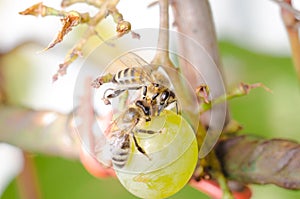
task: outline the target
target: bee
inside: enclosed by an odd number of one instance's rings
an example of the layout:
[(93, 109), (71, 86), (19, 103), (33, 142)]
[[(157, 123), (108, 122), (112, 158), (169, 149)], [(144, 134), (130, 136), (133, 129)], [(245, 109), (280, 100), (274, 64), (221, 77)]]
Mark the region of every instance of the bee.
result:
[(175, 93), (166, 86), (165, 85), (168, 80), (161, 74), (151, 69), (151, 64), (143, 67), (135, 67), (127, 68), (120, 70), (114, 74), (109, 73), (103, 76), (96, 78), (92, 83), (93, 87), (98, 88), (102, 85), (110, 82), (118, 86), (116, 89), (109, 88), (104, 92), (103, 99), (105, 104), (110, 104), (109, 99), (117, 97), (125, 91), (130, 90), (142, 90), (142, 99), (148, 101), (151, 105), (153, 109), (153, 115), (160, 115), (161, 111), (170, 105), (175, 102), (177, 114), (178, 113), (177, 100)]
[[(148, 101), (142, 100), (136, 100), (133, 105), (131, 105), (117, 117), (109, 128), (110, 133), (108, 134), (109, 145), (111, 156), (111, 162), (114, 166), (118, 168), (122, 168), (126, 165), (131, 147), (132, 141), (134, 145), (139, 152), (144, 155), (150, 160), (150, 158), (142, 146), (140, 146), (136, 137), (136, 133), (145, 133), (150, 134), (161, 133), (155, 131), (143, 129), (140, 128), (141, 124), (142, 124), (150, 120), (151, 110), (151, 105), (146, 102)], [(98, 155), (102, 146), (96, 146), (95, 151)]]

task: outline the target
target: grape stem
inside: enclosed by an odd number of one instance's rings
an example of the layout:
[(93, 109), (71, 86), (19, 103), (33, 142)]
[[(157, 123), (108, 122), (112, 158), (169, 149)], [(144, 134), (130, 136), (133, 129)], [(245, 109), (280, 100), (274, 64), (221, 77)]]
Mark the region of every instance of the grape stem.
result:
[(273, 91), (264, 85), (265, 84), (259, 83), (249, 84), (241, 82), (240, 84), (227, 94), (225, 94), (217, 98), (207, 102), (203, 101), (200, 104), (200, 110), (201, 114), (211, 109), (212, 107), (212, 106), (223, 103), (229, 100), (247, 95), (248, 95), (251, 90), (257, 88), (262, 88), (266, 91), (271, 93)]
[(152, 61), (151, 60), (151, 64), (153, 64), (154, 68), (158, 66), (159, 65), (168, 66), (173, 68), (176, 69), (176, 68), (172, 62), (169, 57), (169, 1), (167, 0), (159, 0), (159, 11), (160, 15), (159, 34), (156, 53)]
[(24, 165), (23, 169), (21, 173), (17, 178), (17, 182), (19, 193), (21, 197), (21, 198), (34, 199), (42, 199), (41, 195), (38, 178), (37, 179), (36, 167), (35, 163), (32, 157), (29, 157), (32, 155), (25, 152), (23, 152), (24, 156)]

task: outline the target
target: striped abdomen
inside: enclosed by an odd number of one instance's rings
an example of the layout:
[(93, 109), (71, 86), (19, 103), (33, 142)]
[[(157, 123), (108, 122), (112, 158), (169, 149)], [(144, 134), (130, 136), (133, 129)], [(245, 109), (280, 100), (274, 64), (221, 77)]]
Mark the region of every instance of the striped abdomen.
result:
[(140, 67), (135, 67), (131, 68), (127, 68), (123, 70), (117, 72), (114, 76), (112, 80), (113, 83), (121, 84), (125, 85), (132, 84), (145, 84), (151, 82), (151, 78), (150, 77), (144, 69)]
[(126, 135), (113, 135), (111, 139), (112, 139), (110, 148), (112, 156), (112, 161), (113, 165), (119, 168), (120, 168), (124, 167), (127, 161), (129, 155), (130, 145), (130, 139), (128, 134), (124, 134)]

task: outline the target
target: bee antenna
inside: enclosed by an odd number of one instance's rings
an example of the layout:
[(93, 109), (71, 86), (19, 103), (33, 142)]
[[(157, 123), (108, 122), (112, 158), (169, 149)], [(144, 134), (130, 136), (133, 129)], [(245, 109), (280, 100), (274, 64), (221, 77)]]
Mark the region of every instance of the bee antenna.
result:
[(158, 114), (158, 117), (163, 109), (163, 105), (159, 105), (158, 110), (157, 116)]

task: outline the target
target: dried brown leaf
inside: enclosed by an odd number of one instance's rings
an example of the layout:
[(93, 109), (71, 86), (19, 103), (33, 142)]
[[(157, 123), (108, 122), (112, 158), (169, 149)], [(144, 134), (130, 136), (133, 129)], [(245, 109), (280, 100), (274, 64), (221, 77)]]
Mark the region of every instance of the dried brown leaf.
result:
[(54, 46), (62, 41), (65, 35), (69, 33), (72, 29), (74, 27), (80, 24), (81, 18), (80, 14), (78, 12), (72, 11), (73, 12), (69, 12), (61, 21), (62, 21), (63, 26), (61, 30), (58, 34), (55, 40), (51, 43), (50, 43), (48, 47), (43, 50), (47, 50), (54, 47)]
[(60, 64), (59, 63), (59, 68), (57, 72), (53, 75), (52, 80), (54, 82), (59, 78), (57, 77), (61, 76), (65, 75), (70, 64), (80, 56), (82, 56), (82, 52), (79, 50), (75, 48), (70, 51), (69, 52), (66, 57), (64, 63)]
[(272, 93), (272, 90), (263, 84), (259, 82), (260, 83), (248, 84), (241, 82), (239, 86), (241, 91), (245, 94), (247, 95), (252, 89), (258, 88), (262, 88), (266, 91)]
[(46, 5), (45, 7), (41, 1), (40, 3), (38, 3), (30, 7), (23, 11), (19, 12), (19, 14), (24, 15), (30, 15), (37, 16), (42, 15), (40, 16), (45, 16)]

